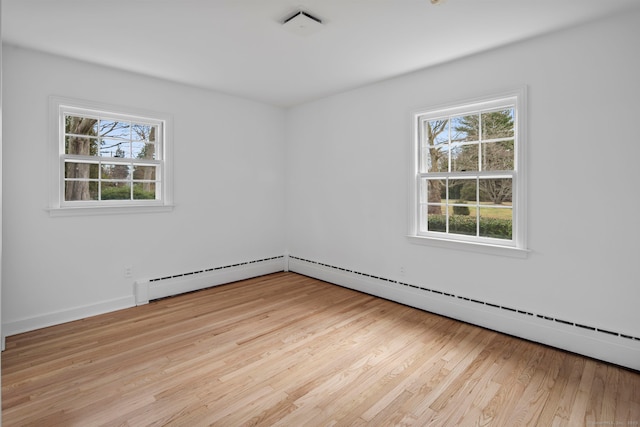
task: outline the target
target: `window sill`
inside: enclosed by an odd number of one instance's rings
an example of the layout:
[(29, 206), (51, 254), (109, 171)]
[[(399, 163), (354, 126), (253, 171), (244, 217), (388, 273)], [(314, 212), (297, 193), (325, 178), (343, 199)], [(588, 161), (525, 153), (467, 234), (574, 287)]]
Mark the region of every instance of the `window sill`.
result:
[(170, 212), (174, 209), (175, 205), (156, 205), (154, 206), (116, 206), (72, 207), (52, 208), (46, 209), (51, 217), (82, 216), (121, 214), (134, 214), (155, 213)]
[(493, 245), (482, 243), (457, 241), (427, 237), (409, 235), (407, 237), (411, 243), (416, 244), (451, 249), (468, 251), (485, 254), (504, 256), (523, 259), (527, 257), (530, 251), (531, 250), (506, 246)]

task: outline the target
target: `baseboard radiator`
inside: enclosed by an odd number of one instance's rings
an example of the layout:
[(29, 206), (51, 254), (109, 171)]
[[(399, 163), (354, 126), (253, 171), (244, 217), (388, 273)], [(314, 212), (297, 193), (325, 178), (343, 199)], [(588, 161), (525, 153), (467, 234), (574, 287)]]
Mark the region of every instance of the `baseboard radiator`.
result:
[(137, 280), (135, 284), (135, 295), (136, 305), (146, 304), (153, 300), (203, 289), (219, 285), (282, 271), (286, 268), (285, 256), (281, 255), (262, 259), (228, 265), (213, 267), (206, 269), (149, 279)]
[(585, 324), (542, 314), (505, 306), (489, 301), (483, 301), (449, 293), (427, 286), (394, 280), (294, 256), (288, 254), (287, 261), (288, 270), (427, 311), (511, 335), (558, 348), (640, 371), (640, 337), (637, 333), (637, 325), (629, 325), (630, 329), (636, 327), (636, 333), (622, 332)]

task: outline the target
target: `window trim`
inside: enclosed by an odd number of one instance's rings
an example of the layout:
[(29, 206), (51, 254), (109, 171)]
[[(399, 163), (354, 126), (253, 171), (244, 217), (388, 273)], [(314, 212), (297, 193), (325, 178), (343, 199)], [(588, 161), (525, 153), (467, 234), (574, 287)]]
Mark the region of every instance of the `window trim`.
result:
[[(474, 98), (432, 107), (421, 108), (411, 112), (411, 126), (412, 130), (409, 175), (408, 232), (407, 238), (411, 243), (438, 247), (523, 258), (527, 257), (527, 219), (526, 168), (527, 132), (526, 128), (527, 116), (527, 87), (523, 86), (518, 88)], [(515, 148), (513, 178), (513, 239), (502, 243), (501, 239), (481, 238), (471, 238), (464, 236), (453, 236), (443, 233), (419, 233), (419, 188), (420, 172), (419, 168), (420, 142), (420, 125), (422, 116), (433, 118), (439, 115), (453, 115), (468, 113), (472, 110), (484, 110), (503, 103), (509, 99), (515, 106), (514, 132)]]
[[(47, 210), (51, 216), (96, 215), (107, 214), (167, 212), (173, 210), (173, 148), (172, 144), (173, 130), (173, 120), (169, 114), (164, 113), (57, 96), (50, 96), (49, 101), (49, 140), (49, 201)], [(160, 193), (160, 199), (150, 200), (77, 201), (69, 203), (64, 201), (64, 129), (63, 118), (64, 113), (72, 111), (82, 114), (93, 114), (132, 121), (149, 122), (161, 124), (158, 152), (159, 156), (161, 178)]]

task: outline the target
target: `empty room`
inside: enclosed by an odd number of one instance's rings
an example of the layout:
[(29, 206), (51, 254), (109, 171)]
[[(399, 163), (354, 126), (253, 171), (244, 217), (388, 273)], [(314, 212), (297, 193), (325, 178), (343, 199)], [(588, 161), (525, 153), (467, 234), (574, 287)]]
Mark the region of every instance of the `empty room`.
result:
[(2, 422), (5, 426), (307, 426), (640, 426), (639, 176), (640, 146), (634, 127), (640, 116), (640, 2), (636, 0), (368, 0), (156, 0), (1, 0), (1, 110), (2, 205), (1, 252)]

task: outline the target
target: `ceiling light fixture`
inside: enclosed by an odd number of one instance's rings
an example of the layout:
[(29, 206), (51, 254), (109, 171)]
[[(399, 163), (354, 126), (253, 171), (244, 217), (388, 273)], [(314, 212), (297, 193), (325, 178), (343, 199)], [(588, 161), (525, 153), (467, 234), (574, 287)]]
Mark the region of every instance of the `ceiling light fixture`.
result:
[(289, 16), (282, 21), (283, 27), (291, 32), (302, 36), (306, 36), (316, 32), (323, 27), (322, 20), (304, 11), (300, 10)]

